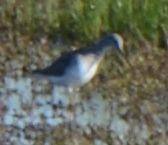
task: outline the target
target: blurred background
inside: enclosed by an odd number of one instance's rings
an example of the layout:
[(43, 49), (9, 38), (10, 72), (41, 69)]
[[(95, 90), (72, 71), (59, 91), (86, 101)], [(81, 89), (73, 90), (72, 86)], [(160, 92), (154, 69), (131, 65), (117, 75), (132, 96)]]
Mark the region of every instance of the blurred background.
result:
[[(166, 145), (168, 134), (168, 0), (72, 0), (5, 0), (1, 0), (0, 3), (0, 143), (6, 145), (72, 145), (136, 145)], [(46, 81), (40, 80), (36, 80), (28, 76), (32, 69), (45, 67), (58, 57), (63, 52), (86, 46), (92, 44), (110, 32), (115, 32), (120, 34), (124, 40), (124, 57), (120, 58), (114, 54), (108, 53), (103, 61), (95, 78), (88, 84), (81, 88), (79, 92), (75, 92), (71, 95), (61, 88), (52, 88)], [(70, 105), (72, 99), (75, 99), (74, 104)], [(72, 128), (74, 121), (76, 128)]]

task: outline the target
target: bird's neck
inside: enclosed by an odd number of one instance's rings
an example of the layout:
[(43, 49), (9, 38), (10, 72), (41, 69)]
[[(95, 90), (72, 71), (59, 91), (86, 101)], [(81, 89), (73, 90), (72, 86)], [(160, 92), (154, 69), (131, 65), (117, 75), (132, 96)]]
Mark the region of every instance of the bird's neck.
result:
[(95, 44), (94, 49), (95, 47), (95, 51), (97, 51), (97, 53), (101, 54), (100, 55), (105, 53), (107, 50), (111, 45), (103, 42), (102, 40), (102, 42), (100, 41), (99, 43)]

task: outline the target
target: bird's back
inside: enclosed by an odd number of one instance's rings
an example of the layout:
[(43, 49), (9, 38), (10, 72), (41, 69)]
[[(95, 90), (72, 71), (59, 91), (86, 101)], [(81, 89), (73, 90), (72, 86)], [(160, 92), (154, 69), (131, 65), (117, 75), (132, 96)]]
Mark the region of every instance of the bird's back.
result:
[(60, 57), (56, 60), (50, 65), (47, 67), (46, 68), (33, 71), (33, 74), (39, 74), (49, 76), (59, 76), (63, 75), (68, 66), (74, 65), (76, 62), (76, 55), (73, 53), (66, 53)]

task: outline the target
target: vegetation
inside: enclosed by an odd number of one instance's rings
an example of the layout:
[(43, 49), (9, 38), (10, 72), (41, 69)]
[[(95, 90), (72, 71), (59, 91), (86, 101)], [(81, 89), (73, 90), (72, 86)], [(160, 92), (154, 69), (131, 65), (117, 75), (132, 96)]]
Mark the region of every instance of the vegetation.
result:
[(70, 38), (74, 38), (80, 40), (86, 41), (91, 40), (96, 37), (99, 37), (102, 33), (106, 33), (112, 31), (129, 34), (143, 35), (153, 41), (157, 40), (158, 35), (157, 35), (161, 28), (167, 31), (168, 23), (168, 0), (126, 0), (128, 1), (122, 0), (68, 0), (37, 0), (39, 1), (32, 0), (28, 0), (24, 1), (20, 0), (1, 0), (0, 5), (0, 29), (6, 29), (10, 31), (14, 35), (25, 34), (32, 35), (32, 36), (39, 32), (43, 32), (48, 35), (52, 35), (56, 33), (61, 33), (65, 37)]

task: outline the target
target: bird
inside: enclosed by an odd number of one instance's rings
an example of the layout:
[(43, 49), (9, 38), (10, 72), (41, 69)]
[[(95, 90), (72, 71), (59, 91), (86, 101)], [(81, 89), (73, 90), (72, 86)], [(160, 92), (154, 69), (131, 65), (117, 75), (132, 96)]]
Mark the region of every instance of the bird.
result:
[(113, 51), (117, 51), (121, 53), (123, 52), (123, 38), (117, 33), (109, 33), (97, 42), (92, 45), (88, 47), (70, 51), (64, 53), (52, 63), (48, 66), (44, 68), (40, 69), (33, 70), (32, 73), (33, 75), (41, 78), (41, 77), (46, 79), (53, 84), (57, 86), (59, 86), (71, 88), (78, 88), (84, 85), (90, 81), (95, 75), (98, 69), (98, 67), (104, 56), (111, 46)]

